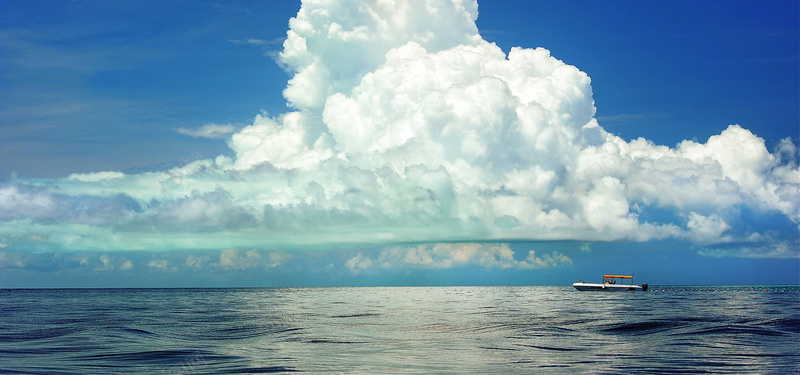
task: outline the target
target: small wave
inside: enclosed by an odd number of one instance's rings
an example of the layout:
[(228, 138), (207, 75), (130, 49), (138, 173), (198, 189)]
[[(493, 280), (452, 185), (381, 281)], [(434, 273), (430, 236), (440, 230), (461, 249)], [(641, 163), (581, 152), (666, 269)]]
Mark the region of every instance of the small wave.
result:
[(280, 366), (269, 366), (267, 367), (262, 367), (240, 368), (235, 368), (218, 371), (218, 373), (227, 374), (258, 374), (271, 373), (294, 372), (298, 371), (290, 367)]
[(48, 339), (60, 337), (83, 331), (85, 329), (72, 327), (55, 327), (51, 328), (29, 330), (22, 332), (3, 333), (1, 337), (3, 342), (22, 342), (34, 340)]
[(703, 317), (681, 317), (677, 319), (682, 322), (694, 324), (695, 323), (707, 323), (722, 322), (726, 320), (723, 317), (705, 316)]
[(143, 335), (148, 336), (157, 335), (156, 333), (146, 330), (138, 328), (133, 328), (125, 327), (121, 329), (122, 331), (138, 335)]
[(483, 346), (479, 346), (480, 349), (488, 350), (501, 351), (517, 351), (520, 349), (515, 348), (511, 348), (495, 347)]
[(377, 313), (360, 313), (358, 314), (337, 315), (330, 316), (332, 317), (330, 318), (353, 318), (370, 317), (374, 317), (381, 316), (381, 314)]
[(520, 344), (520, 346), (527, 347), (544, 350), (553, 351), (567, 352), (570, 351), (580, 351), (585, 349), (577, 348), (568, 348), (562, 347), (546, 346), (540, 345), (524, 344)]
[(213, 337), (209, 336), (209, 337), (217, 340), (222, 339), (224, 340), (231, 339), (252, 338), (269, 335), (276, 331), (270, 327), (264, 327), (256, 325), (244, 325), (242, 326), (235, 326), (222, 328), (213, 332)]
[(786, 334), (785, 332), (769, 329), (747, 326), (732, 326), (721, 326), (698, 330), (687, 333), (690, 334), (699, 335), (716, 334), (729, 335), (744, 334), (749, 334), (763, 336), (781, 336)]
[(678, 328), (681, 325), (676, 322), (672, 321), (643, 321), (645, 322), (624, 323), (616, 324), (602, 330), (607, 333), (616, 334), (649, 334), (667, 331)]
[(227, 323), (221, 327), (212, 327), (201, 332), (197, 331), (183, 332), (172, 332), (167, 336), (183, 340), (204, 340), (221, 341), (245, 339), (249, 339), (261, 337), (268, 337), (278, 334), (292, 333), (304, 329), (297, 327), (287, 327), (266, 325), (266, 326), (251, 324), (236, 326)]
[(305, 328), (295, 327), (290, 327), (292, 328), (288, 328), (276, 331), (276, 333), (287, 333), (299, 331), (303, 331), (304, 329)]
[(127, 363), (169, 364), (179, 364), (187, 362), (187, 359), (197, 358), (203, 362), (212, 361), (229, 361), (239, 359), (239, 357), (223, 355), (208, 351), (190, 350), (154, 350), (148, 351), (96, 354), (80, 356), (75, 358), (80, 360), (103, 361), (122, 364)]
[(800, 319), (796, 318), (785, 318), (781, 319), (776, 319), (768, 323), (770, 326), (774, 326), (776, 330), (789, 333), (796, 334), (800, 333)]
[(312, 339), (308, 340), (303, 340), (307, 343), (314, 344), (367, 344), (370, 342), (362, 341), (347, 341), (343, 340), (325, 339)]

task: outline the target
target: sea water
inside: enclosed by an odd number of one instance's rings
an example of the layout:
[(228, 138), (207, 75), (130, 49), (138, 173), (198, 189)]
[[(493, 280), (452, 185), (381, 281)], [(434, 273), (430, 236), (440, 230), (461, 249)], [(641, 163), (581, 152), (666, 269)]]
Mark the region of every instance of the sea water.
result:
[(797, 286), (769, 287), (651, 287), (649, 292), (580, 292), (568, 287), (437, 287), (183, 289), (94, 289), (0, 290), (0, 373), (71, 374), (142, 373), (146, 374), (319, 373), (501, 373), (505, 374), (588, 373), (800, 373), (800, 290)]

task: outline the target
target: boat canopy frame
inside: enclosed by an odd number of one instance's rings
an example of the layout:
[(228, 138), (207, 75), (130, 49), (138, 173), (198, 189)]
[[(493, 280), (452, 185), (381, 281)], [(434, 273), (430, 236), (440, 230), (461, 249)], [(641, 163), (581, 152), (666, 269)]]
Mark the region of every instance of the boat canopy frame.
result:
[(624, 284), (624, 280), (632, 280), (631, 281), (631, 286), (633, 283), (633, 275), (622, 275), (604, 274), (603, 277), (603, 284), (616, 284), (616, 282), (610, 280), (617, 279), (622, 279), (623, 281), (619, 284), (622, 285), (626, 285), (628, 284)]

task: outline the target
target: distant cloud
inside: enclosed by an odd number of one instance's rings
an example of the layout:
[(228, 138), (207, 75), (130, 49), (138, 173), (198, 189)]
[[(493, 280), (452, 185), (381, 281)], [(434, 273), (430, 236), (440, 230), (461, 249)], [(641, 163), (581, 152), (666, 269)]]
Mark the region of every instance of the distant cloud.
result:
[(572, 265), (572, 259), (555, 251), (549, 254), (544, 254), (540, 256), (537, 256), (535, 250), (530, 250), (525, 261), (519, 263), (518, 267), (523, 268), (538, 269), (545, 268), (562, 267)]
[(216, 2), (212, 2), (207, 4), (208, 7), (212, 9), (222, 11), (242, 12), (246, 12), (248, 13), (252, 11), (248, 8), (236, 7), (225, 4), (223, 4)]
[(116, 268), (115, 267), (112, 263), (111, 258), (107, 255), (104, 254), (99, 257), (100, 263), (101, 261), (101, 266), (100, 266), (94, 269), (96, 270), (113, 270)]
[(638, 114), (622, 114), (602, 116), (597, 116), (598, 122), (603, 123), (629, 123), (633, 124), (646, 120), (662, 118), (669, 116), (669, 114), (663, 113), (640, 113)]
[(206, 267), (210, 261), (210, 257), (207, 255), (199, 255), (189, 254), (186, 259), (185, 264), (186, 269), (202, 269)]
[(240, 44), (253, 45), (263, 47), (279, 45), (286, 39), (284, 38), (278, 38), (270, 40), (261, 39), (253, 38), (250, 38), (242, 40), (232, 39), (228, 41), (234, 44)]
[[(0, 220), (4, 220), (28, 218), (47, 217), (57, 210), (57, 200), (47, 192), (40, 188), (32, 187), (28, 185), (12, 185), (0, 185)], [(14, 237), (15, 233), (0, 232)]]
[(347, 260), (344, 265), (348, 269), (353, 273), (356, 274), (372, 269), (374, 266), (373, 260), (368, 257), (364, 257), (363, 253), (358, 253), (357, 255)]
[(125, 260), (119, 267), (119, 270), (122, 271), (126, 271), (130, 270), (134, 268), (133, 262), (129, 260)]
[(198, 138), (221, 139), (225, 138), (236, 130), (236, 127), (230, 124), (225, 125), (211, 124), (207, 124), (195, 129), (181, 128), (175, 129), (178, 133)]
[(50, 252), (29, 253), (4, 249), (0, 251), (0, 269), (23, 269), (31, 271), (50, 271), (59, 272), (78, 271), (83, 272), (91, 270), (97, 272), (126, 271), (133, 268), (133, 262), (123, 257), (105, 254), (100, 254), (92, 252), (76, 252), (72, 253)]
[(284, 38), (274, 38), (270, 40), (251, 38), (241, 40), (231, 39), (230, 42), (234, 44), (256, 46), (260, 48), (265, 56), (269, 57), (277, 62), (279, 66), (288, 72), (288, 68), (280, 59), (280, 48), (286, 39)]
[(83, 182), (97, 182), (105, 180), (109, 180), (119, 178), (124, 176), (124, 174), (120, 172), (114, 171), (105, 171), (107, 172), (84, 173), (73, 173), (66, 178), (70, 180), (75, 180)]
[(221, 252), (219, 259), (219, 264), (222, 268), (231, 269), (245, 269), (258, 267), (263, 264), (263, 259), (260, 253), (254, 250), (247, 251), (243, 256), (239, 256), (238, 250), (234, 249), (228, 249)]
[(700, 247), (698, 251), (701, 255), (716, 257), (762, 258), (795, 259), (798, 257), (798, 246), (796, 242), (786, 241), (777, 241), (772, 240), (755, 242), (751, 246), (745, 245), (722, 247)]
[(163, 259), (154, 259), (147, 262), (148, 267), (161, 271), (170, 271), (174, 272), (178, 270), (177, 268), (173, 266), (169, 260)]
[(16, 252), (0, 251), (0, 269), (7, 268), (26, 268), (27, 264), (24, 258), (24, 254), (22, 253)]
[(383, 269), (412, 269), (416, 268), (443, 269), (470, 266), (505, 269), (511, 268), (528, 269), (534, 269), (560, 267), (572, 264), (572, 260), (568, 257), (555, 251), (537, 258), (535, 251), (531, 250), (525, 260), (516, 260), (514, 251), (506, 244), (462, 243), (439, 243), (437, 244), (422, 244), (414, 246), (397, 246), (384, 249), (374, 259), (359, 253), (345, 262), (345, 266), (353, 273), (358, 273)]
[(689, 230), (688, 234), (696, 243), (715, 242), (725, 242), (730, 241), (731, 237), (724, 234), (732, 228), (719, 215), (715, 214), (705, 216), (692, 212), (687, 215), (688, 220), (686, 225)]

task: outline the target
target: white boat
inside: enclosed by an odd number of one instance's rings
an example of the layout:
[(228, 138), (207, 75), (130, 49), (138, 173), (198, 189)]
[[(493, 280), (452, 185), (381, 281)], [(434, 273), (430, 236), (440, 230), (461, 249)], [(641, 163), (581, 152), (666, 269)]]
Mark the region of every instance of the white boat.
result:
[[(603, 283), (587, 283), (582, 280), (571, 285), (579, 291), (648, 291), (648, 284), (637, 285), (633, 284), (633, 275), (603, 275)], [(625, 280), (630, 280), (630, 284), (624, 284)]]

